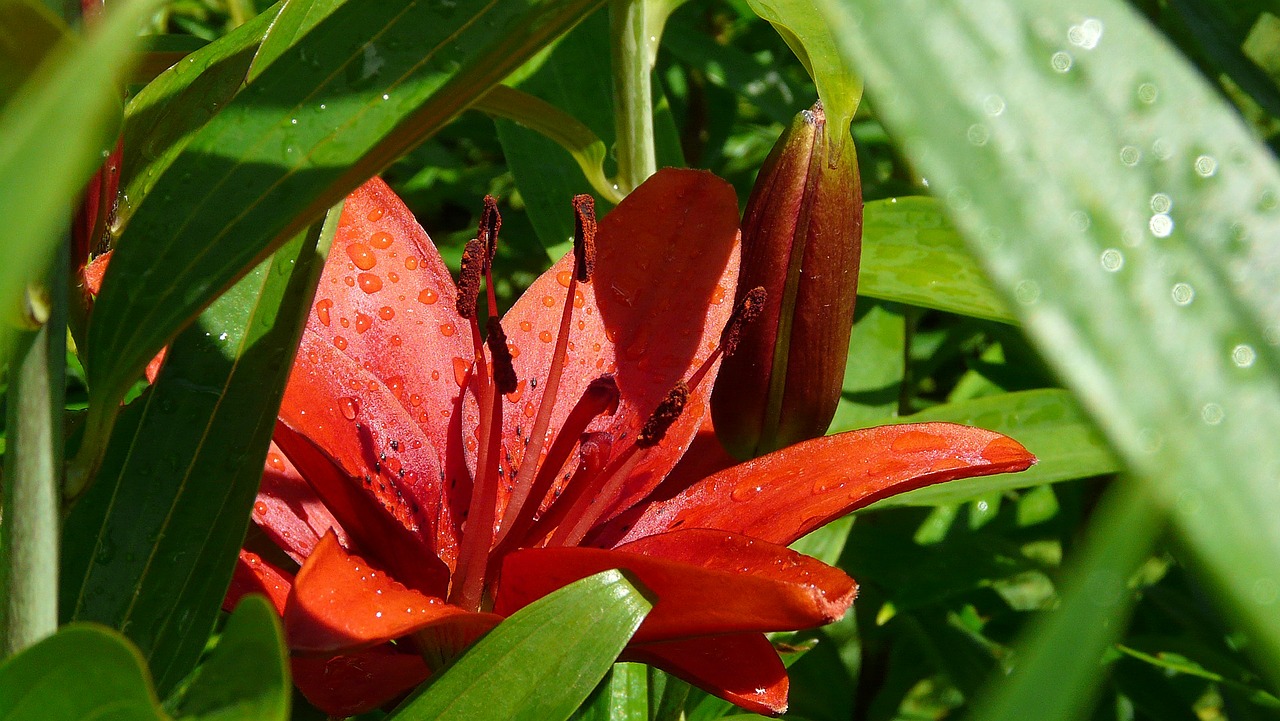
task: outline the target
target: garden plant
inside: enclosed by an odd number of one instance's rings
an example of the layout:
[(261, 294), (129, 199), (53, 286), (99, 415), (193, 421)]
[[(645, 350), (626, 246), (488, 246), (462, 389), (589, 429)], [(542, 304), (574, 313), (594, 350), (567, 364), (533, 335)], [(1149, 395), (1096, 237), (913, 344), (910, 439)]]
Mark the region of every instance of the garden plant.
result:
[(771, 716), (815, 721), (1280, 719), (1280, 3), (1269, 0), (55, 0), (0, 0), (0, 593), (0, 719), (480, 719), (690, 721)]

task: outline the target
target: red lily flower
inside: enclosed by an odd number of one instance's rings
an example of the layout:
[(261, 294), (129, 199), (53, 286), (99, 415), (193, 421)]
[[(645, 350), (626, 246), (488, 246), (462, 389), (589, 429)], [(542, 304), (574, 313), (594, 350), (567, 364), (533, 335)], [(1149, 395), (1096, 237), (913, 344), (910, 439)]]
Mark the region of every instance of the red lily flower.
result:
[(709, 395), (719, 363), (751, 311), (730, 304), (738, 268), (737, 202), (730, 186), (706, 172), (664, 169), (631, 194), (596, 226), (590, 198), (578, 196), (576, 249), (539, 277), (498, 324), (492, 290), (487, 295), (487, 346), (481, 344), (476, 300), (480, 275), (489, 276), (500, 220), (491, 200), (464, 260), (460, 294), (429, 238), (387, 186), (375, 178), (348, 197), (286, 393), (253, 520), (301, 567), (294, 575), (244, 550), (226, 604), (255, 589), (271, 597), (284, 618), (297, 685), (312, 702), (330, 714), (349, 715), (383, 705), (412, 687), (507, 615), (574, 580), (614, 567), (629, 570), (658, 599), (624, 656), (658, 666), (750, 711), (777, 714), (786, 709), (787, 676), (764, 632), (809, 628), (839, 619), (852, 603), (857, 585), (843, 572), (785, 548), (787, 544), (836, 517), (886, 496), (945, 480), (1026, 469), (1035, 460), (1020, 444), (993, 432), (939, 423), (891, 426), (820, 438), (735, 466), (719, 447), (707, 421)]

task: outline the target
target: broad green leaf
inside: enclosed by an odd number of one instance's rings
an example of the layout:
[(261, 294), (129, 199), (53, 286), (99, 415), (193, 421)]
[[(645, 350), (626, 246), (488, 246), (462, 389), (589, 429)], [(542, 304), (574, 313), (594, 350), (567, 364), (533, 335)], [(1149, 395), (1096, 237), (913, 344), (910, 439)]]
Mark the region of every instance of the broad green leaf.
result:
[(292, 47), (308, 32), (346, 1), (344, 0), (285, 0), (279, 11), (271, 21), (254, 58), (248, 74), (248, 79), (253, 80), (268, 66), (284, 55)]
[(1002, 293), (1015, 302), (1028, 336), (1071, 389), (1126, 465), (1174, 515), (1175, 525), (1251, 640), (1249, 648), (1274, 685), (1280, 682), (1280, 534), (1270, 510), (1280, 507), (1280, 445), (1274, 442), (1280, 423), (1280, 293), (1280, 261), (1273, 242), (1280, 203), (1280, 171), (1274, 157), (1195, 71), (1122, 1), (978, 0), (963, 2), (864, 0), (848, 5), (822, 0), (847, 56), (863, 71), (882, 121), (947, 205), (952, 217)]
[(133, 213), (191, 137), (239, 92), (261, 41), (280, 5), (276, 5), (220, 39), (182, 57), (133, 97), (126, 107), (123, 148), (125, 153), (121, 170), (121, 198), (117, 213), (117, 224), (126, 225)]
[(1056, 389), (1042, 389), (1004, 394), (951, 404), (940, 405), (904, 418), (903, 422), (945, 421), (974, 426), (1006, 434), (1021, 443), (1037, 456), (1038, 464), (1021, 473), (960, 480), (920, 489), (876, 503), (875, 508), (909, 505), (941, 505), (961, 502), (1011, 489), (1114, 473), (1119, 470), (1119, 462), (1093, 424), (1085, 415), (1069, 392)]
[(1092, 702), (1104, 677), (1098, 671), (1103, 655), (1119, 638), (1125, 629), (1135, 596), (1128, 579), (1148, 556), (1164, 525), (1164, 514), (1145, 494), (1143, 486), (1127, 479), (1112, 487), (1090, 525), (1089, 534), (1074, 565), (1069, 569), (1059, 607), (1038, 619), (1020, 645), (1014, 670), (1009, 676), (998, 675), (985, 696), (979, 698), (970, 717), (978, 721), (1021, 721), (1028, 718), (1043, 721), (1066, 721), (1091, 717)]
[[(606, 148), (613, 148), (616, 137), (612, 101), (612, 82), (609, 65), (609, 24), (605, 12), (597, 12), (558, 42), (539, 67), (519, 81), (520, 90), (548, 103), (574, 118), (598, 138)], [(564, 250), (564, 244), (572, 238), (574, 217), (569, 205), (572, 195), (590, 190), (591, 184), (578, 164), (553, 140), (530, 129), (500, 118), (495, 122), (505, 158), (514, 175), (528, 214), (541, 243), (557, 258)], [(658, 166), (683, 165), (678, 136), (671, 114), (662, 108), (660, 86), (653, 89), (656, 109), (654, 122)], [(608, 197), (602, 196), (598, 215), (606, 212)]]
[(148, 681), (145, 664), (136, 648), (116, 632), (93, 624), (74, 624), (0, 664), (0, 721), (161, 721), (168, 718), (161, 713)]
[(854, 72), (854, 67), (840, 52), (834, 30), (820, 13), (814, 11), (812, 0), (746, 0), (754, 12), (773, 26), (804, 65), (814, 80), (831, 127), (838, 129), (830, 135), (831, 143), (848, 141), (848, 130), (862, 97), (862, 80)]
[(89, 331), (86, 368), (93, 394), (84, 450), (75, 465), (79, 475), (92, 469), (121, 397), (152, 355), (230, 284), (355, 187), (442, 126), (558, 34), (574, 24), (601, 0), (513, 0), (501, 3), (467, 0), (449, 4), (414, 0), (396, 5), (376, 0), (351, 0), (330, 13), (205, 124), (160, 174), (153, 189), (134, 210), (106, 276)]
[(834, 429), (846, 429), (874, 422), (883, 422), (897, 415), (905, 367), (906, 322), (901, 308), (863, 298), (857, 305), (856, 315), (850, 338), (841, 398), (830, 427)]
[(98, 621), (120, 629), (142, 648), (162, 693), (167, 693), (194, 665), (216, 620), (248, 523), (285, 382), (320, 271), (323, 254), (338, 222), (335, 210), (322, 235), (318, 227), (303, 232), (225, 294), (173, 343), (154, 386), (126, 409), (114, 433), (97, 481), (73, 508), (64, 525), (62, 611), (69, 619)]
[(288, 669), (288, 654), (279, 617), (274, 607), (262, 596), (250, 595), (242, 600), (231, 615), (209, 659), (198, 666), (179, 694), (166, 704), (176, 718), (195, 718), (201, 721), (285, 721), (289, 719), (292, 690)]
[(68, 31), (64, 23), (36, 0), (11, 0), (0, 3), (0, 108), (8, 102), (12, 94), (34, 73), (46, 56), (64, 37)]
[(127, 74), (140, 26), (158, 4), (158, 0), (137, 0), (117, 3), (84, 42), (69, 39), (51, 51), (0, 111), (0, 217), (5, 218), (5, 232), (0, 251), (6, 261), (0, 264), (0, 348), (6, 347), (5, 341), (25, 283), (52, 259), (52, 247), (69, 223), (75, 199), (113, 145), (119, 121), (120, 93), (118, 84)]
[(1245, 54), (1242, 47), (1255, 20), (1261, 11), (1254, 3), (1243, 0), (1170, 0), (1169, 6), (1178, 16), (1192, 40), (1214, 69), (1226, 74), (1271, 116), (1280, 117), (1280, 93), (1274, 80)]
[(559, 721), (568, 718), (600, 681), (651, 608), (651, 601), (617, 570), (597, 574), (556, 591), (509, 617), (444, 671), (437, 674), (391, 716), (394, 721), (496, 719)]
[(858, 294), (902, 303), (1004, 322), (1014, 322), (1014, 317), (1001, 297), (997, 294), (964, 244), (964, 240), (934, 199), (923, 197), (905, 197), (866, 203), (864, 210), (863, 247)]

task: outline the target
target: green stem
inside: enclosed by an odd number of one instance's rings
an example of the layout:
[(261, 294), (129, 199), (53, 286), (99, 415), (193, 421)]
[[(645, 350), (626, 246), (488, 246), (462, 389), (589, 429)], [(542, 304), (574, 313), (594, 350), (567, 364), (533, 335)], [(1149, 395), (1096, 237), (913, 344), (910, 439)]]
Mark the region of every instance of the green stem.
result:
[(645, 0), (609, 0), (615, 124), (619, 190), (628, 193), (657, 171), (654, 139), (652, 90), (650, 74), (652, 65), (649, 26)]
[(0, 573), (3, 597), (0, 653), (7, 657), (56, 632), (61, 472), (63, 465), (63, 410), (66, 344), (66, 278), (68, 262), (68, 244), (62, 243), (46, 288), (28, 291), (33, 319), (42, 324), (39, 330), (23, 335), (12, 359), (12, 382), (9, 389), (8, 432), (4, 480), (3, 521), (0, 525)]

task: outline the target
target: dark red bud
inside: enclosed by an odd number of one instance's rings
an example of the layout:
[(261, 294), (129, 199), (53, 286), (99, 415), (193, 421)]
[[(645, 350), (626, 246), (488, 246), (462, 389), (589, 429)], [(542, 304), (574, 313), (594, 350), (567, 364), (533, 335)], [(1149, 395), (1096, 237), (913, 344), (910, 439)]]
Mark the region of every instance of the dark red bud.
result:
[(829, 137), (821, 103), (799, 114), (775, 146), (760, 171), (745, 210), (742, 231), (742, 264), (736, 291), (740, 300), (752, 288), (763, 287), (768, 297), (758, 318), (743, 330), (735, 353), (723, 361), (712, 397), (713, 421), (723, 445), (739, 458), (754, 457), (825, 433), (840, 398), (854, 308), (861, 246), (862, 198), (855, 148), (846, 128), (833, 129), (840, 137)]

